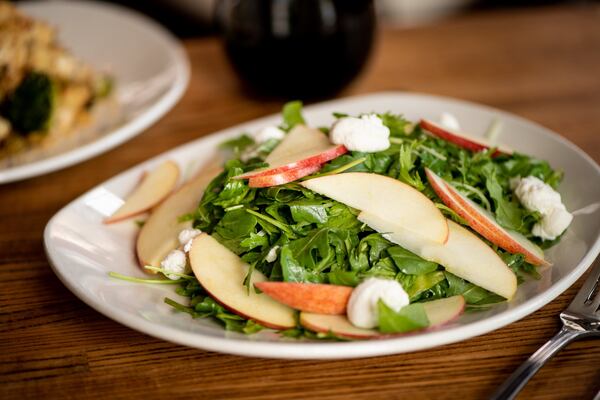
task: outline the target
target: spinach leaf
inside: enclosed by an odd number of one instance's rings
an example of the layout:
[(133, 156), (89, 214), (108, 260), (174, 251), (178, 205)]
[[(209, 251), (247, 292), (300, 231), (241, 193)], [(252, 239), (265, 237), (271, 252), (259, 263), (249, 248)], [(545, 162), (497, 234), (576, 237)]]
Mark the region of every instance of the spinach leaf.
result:
[(390, 308), (381, 300), (378, 301), (379, 326), (379, 330), (384, 333), (397, 333), (408, 332), (424, 328), (429, 326), (429, 321), (423, 304), (419, 303), (413, 303), (402, 308), (397, 312)]
[(388, 254), (390, 255), (396, 266), (402, 273), (412, 275), (420, 275), (429, 273), (435, 271), (438, 267), (437, 263), (427, 261), (407, 250), (399, 246), (395, 246), (387, 249)]
[(480, 287), (466, 281), (446, 271), (445, 274), (449, 287), (446, 293), (447, 297), (462, 294), (468, 304), (473, 304), (478, 305), (498, 303), (506, 300), (506, 299), (498, 295), (488, 291)]
[[(399, 275), (395, 278), (400, 282), (412, 301), (422, 298), (424, 294), (442, 282), (446, 279), (443, 271), (436, 271), (420, 275)], [(429, 296), (425, 296), (426, 298), (437, 297), (432, 294)]]
[(386, 279), (394, 279), (397, 274), (397, 270), (393, 262), (390, 257), (385, 257), (376, 262), (373, 267), (368, 270), (361, 275), (364, 277), (378, 277)]
[(326, 275), (330, 284), (348, 286), (356, 287), (359, 284), (360, 280), (356, 272), (354, 271), (337, 270), (337, 271), (330, 272)]

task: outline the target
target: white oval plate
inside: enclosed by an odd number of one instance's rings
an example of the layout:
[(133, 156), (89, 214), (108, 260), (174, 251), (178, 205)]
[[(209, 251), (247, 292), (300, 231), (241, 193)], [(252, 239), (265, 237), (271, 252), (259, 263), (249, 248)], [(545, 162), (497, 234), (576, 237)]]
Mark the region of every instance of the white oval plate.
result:
[[(170, 287), (132, 283), (111, 279), (106, 275), (110, 271), (143, 277), (134, 255), (134, 241), (137, 229), (133, 221), (107, 226), (101, 222), (135, 185), (142, 172), (167, 159), (176, 161), (185, 170), (202, 167), (217, 152), (216, 145), (243, 132), (252, 132), (265, 125), (279, 123), (280, 115), (274, 115), (237, 126), (181, 146), (131, 169), (100, 185), (69, 204), (53, 217), (46, 227), (44, 238), (47, 254), (56, 274), (73, 293), (93, 308), (124, 325), (153, 336), (177, 343), (204, 349), (248, 356), (303, 359), (328, 359), (387, 355), (423, 349), (459, 341), (497, 329), (532, 313), (562, 293), (582, 275), (600, 251), (600, 211), (576, 218), (561, 243), (546, 253), (556, 265), (543, 271), (541, 280), (531, 280), (520, 286), (514, 300), (483, 312), (465, 314), (456, 322), (439, 330), (407, 337), (381, 340), (344, 342), (312, 342), (281, 338), (267, 330), (251, 336), (225, 331), (212, 320), (194, 319), (174, 311), (162, 301), (165, 295), (181, 300)], [(492, 108), (447, 98), (411, 93), (382, 93), (332, 101), (305, 108), (305, 115), (310, 124), (315, 126), (331, 124), (333, 111), (355, 114), (371, 111), (404, 113), (409, 119), (436, 118), (445, 111), (455, 114), (467, 132), (482, 133), (493, 118), (498, 117), (503, 122), (502, 143), (550, 161), (553, 167), (566, 171), (561, 191), (568, 209), (575, 210), (600, 201), (600, 169), (594, 161), (576, 146), (545, 128), (516, 116)]]
[(76, 56), (98, 69), (112, 74), (116, 79), (115, 93), (116, 107), (100, 110), (96, 123), (82, 129), (48, 149), (34, 149), (12, 159), (0, 161), (0, 184), (41, 175), (84, 161), (119, 145), (140, 133), (169, 111), (181, 97), (189, 82), (190, 68), (186, 53), (176, 38), (158, 24), (140, 14), (123, 7), (99, 2), (54, 1), (21, 3), (17, 6), (27, 14), (48, 22), (58, 28), (59, 41)]

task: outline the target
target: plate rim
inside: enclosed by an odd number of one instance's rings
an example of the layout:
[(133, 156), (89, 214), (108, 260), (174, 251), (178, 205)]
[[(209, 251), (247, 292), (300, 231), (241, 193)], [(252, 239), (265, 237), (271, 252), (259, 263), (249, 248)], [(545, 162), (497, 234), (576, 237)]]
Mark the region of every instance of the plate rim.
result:
[(183, 46), (174, 35), (165, 28), (150, 18), (132, 9), (119, 5), (102, 2), (76, 1), (55, 1), (47, 3), (41, 3), (34, 1), (26, 1), (16, 5), (20, 7), (44, 7), (65, 6), (86, 7), (92, 10), (100, 8), (118, 11), (129, 18), (136, 19), (136, 23), (142, 20), (147, 27), (163, 37), (170, 45), (170, 53), (176, 68), (175, 79), (167, 91), (156, 101), (130, 121), (116, 129), (111, 130), (92, 142), (74, 148), (65, 152), (59, 153), (47, 158), (0, 170), (0, 185), (23, 180), (43, 175), (78, 164), (108, 151), (122, 144), (143, 132), (173, 108), (183, 95), (189, 84), (191, 72), (190, 61)]
[[(278, 113), (240, 123), (175, 147), (134, 166), (119, 174), (97, 185), (65, 206), (50, 219), (44, 230), (44, 247), (50, 266), (61, 282), (82, 301), (105, 316), (141, 333), (174, 343), (190, 347), (230, 354), (263, 358), (290, 359), (345, 359), (399, 354), (432, 348), (469, 339), (504, 327), (533, 313), (559, 296), (586, 272), (600, 252), (600, 234), (595, 240), (579, 263), (569, 273), (544, 291), (525, 301), (517, 307), (466, 325), (437, 330), (412, 336), (410, 346), (405, 346), (406, 337), (372, 340), (344, 342), (264, 341), (255, 341), (222, 337), (215, 337), (196, 332), (187, 332), (165, 325), (156, 325), (138, 316), (134, 318), (129, 314), (88, 297), (84, 291), (71, 284), (67, 278), (61, 274), (53, 259), (54, 250), (48, 244), (53, 226), (62, 213), (97, 187), (108, 184), (137, 168), (165, 157), (170, 153), (206, 139), (251, 123), (256, 123), (280, 115)], [(330, 104), (377, 97), (417, 96), (425, 99), (451, 101), (483, 109), (518, 120), (518, 122), (534, 126), (544, 134), (571, 148), (591, 165), (600, 177), (600, 166), (586, 153), (572, 142), (538, 123), (517, 115), (485, 105), (450, 97), (422, 93), (401, 91), (383, 91), (341, 98), (313, 104), (305, 107), (306, 111)], [(197, 338), (202, 338), (201, 344)]]

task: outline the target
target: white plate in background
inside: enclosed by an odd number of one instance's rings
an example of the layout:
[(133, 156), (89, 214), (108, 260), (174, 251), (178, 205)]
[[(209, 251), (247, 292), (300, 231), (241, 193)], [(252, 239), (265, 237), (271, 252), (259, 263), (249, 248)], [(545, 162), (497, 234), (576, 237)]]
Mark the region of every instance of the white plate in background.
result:
[(145, 16), (123, 7), (106, 3), (82, 1), (51, 1), (47, 2), (26, 2), (18, 4), (18, 8), (28, 15), (47, 22), (58, 28), (59, 42), (77, 57), (87, 62), (96, 69), (108, 72), (116, 78), (115, 95), (116, 105), (99, 110), (98, 120), (48, 149), (34, 149), (16, 157), (10, 161), (0, 160), (0, 184), (40, 175), (73, 165), (93, 157), (117, 146), (139, 134), (170, 110), (182, 96), (189, 82), (190, 68), (186, 53), (179, 41), (160, 25)]
[[(76, 199), (56, 214), (47, 225), (44, 236), (45, 247), (51, 264), (59, 278), (76, 296), (101, 313), (127, 326), (155, 337), (196, 348), (248, 356), (297, 359), (330, 359), (386, 355), (418, 350), (460, 341), (498, 329), (535, 311), (554, 299), (576, 281), (591, 264), (600, 251), (600, 210), (576, 218), (560, 243), (546, 253), (555, 266), (542, 270), (541, 280), (530, 280), (520, 286), (513, 300), (482, 312), (466, 313), (455, 322), (438, 330), (409, 336), (379, 340), (343, 342), (298, 341), (280, 337), (268, 330), (249, 336), (225, 330), (211, 319), (193, 319), (187, 314), (177, 313), (162, 301), (165, 296), (185, 301), (174, 293), (174, 288), (161, 285), (138, 284), (111, 279), (106, 275), (111, 270), (127, 275), (144, 276), (137, 264), (134, 249), (137, 227), (131, 220), (113, 225), (102, 225), (102, 219), (110, 212), (110, 203), (118, 202), (134, 188), (142, 172), (168, 159), (176, 161), (183, 169), (200, 168), (216, 155), (218, 143), (244, 132), (252, 132), (266, 125), (279, 123), (281, 116), (275, 115), (236, 126), (178, 147), (118, 175)], [(480, 135), (495, 117), (504, 123), (500, 142), (520, 151), (549, 160), (552, 166), (566, 172), (560, 190), (568, 210), (576, 210), (600, 201), (600, 167), (580, 149), (565, 139), (541, 126), (514, 115), (488, 107), (448, 98), (411, 93), (391, 92), (341, 99), (306, 107), (303, 114), (312, 126), (330, 125), (333, 111), (355, 114), (372, 111), (401, 113), (413, 121), (422, 118), (436, 119), (443, 112), (450, 112), (458, 118), (465, 131)]]

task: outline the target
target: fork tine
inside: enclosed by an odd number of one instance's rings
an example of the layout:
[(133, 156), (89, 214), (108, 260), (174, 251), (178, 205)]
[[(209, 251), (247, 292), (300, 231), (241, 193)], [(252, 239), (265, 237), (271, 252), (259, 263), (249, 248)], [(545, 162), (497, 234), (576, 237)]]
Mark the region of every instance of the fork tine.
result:
[(596, 262), (596, 264), (588, 276), (583, 285), (567, 309), (574, 311), (581, 311), (582, 308), (586, 309), (589, 307), (594, 307), (592, 312), (596, 312), (600, 303), (600, 290), (595, 290), (600, 284), (600, 262)]
[(594, 297), (589, 297), (590, 302), (592, 303), (588, 302), (588, 303), (592, 309), (592, 313), (599, 313), (600, 311), (600, 277), (596, 282), (595, 286), (590, 294), (592, 296), (596, 296)]

